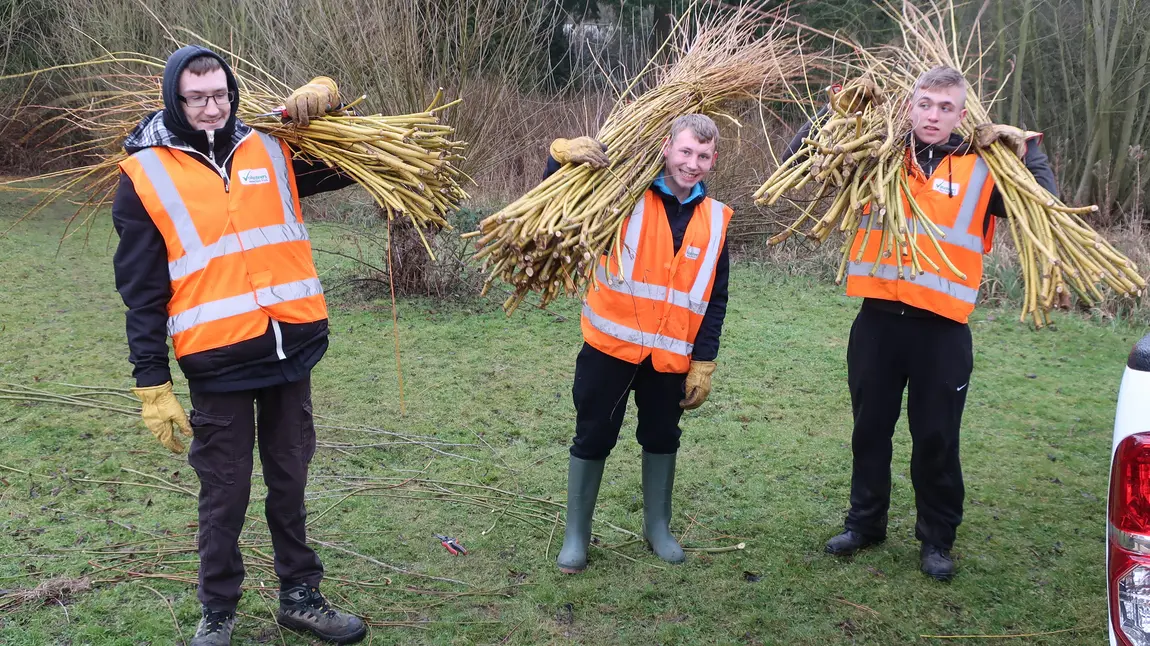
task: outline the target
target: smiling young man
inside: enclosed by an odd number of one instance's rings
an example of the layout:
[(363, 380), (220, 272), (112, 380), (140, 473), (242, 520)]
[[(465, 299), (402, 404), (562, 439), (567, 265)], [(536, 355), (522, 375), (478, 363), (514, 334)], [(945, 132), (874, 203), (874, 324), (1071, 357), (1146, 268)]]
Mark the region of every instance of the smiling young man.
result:
[[(994, 216), (1005, 216), (1004, 204), (976, 147), (953, 132), (965, 117), (966, 83), (960, 71), (940, 66), (921, 75), (909, 100), (911, 124), (903, 173), (919, 207), (945, 234), (938, 242), (965, 278), (949, 271), (926, 239), (918, 245), (941, 267), (936, 270), (925, 262), (920, 276), (908, 270), (900, 278), (897, 266), (911, 264), (908, 256), (879, 257), (880, 246), (871, 241), (861, 261), (848, 264), (846, 294), (864, 299), (851, 329), (847, 351), (848, 378), (854, 421), (852, 441), (853, 465), (849, 510), (843, 532), (826, 542), (826, 553), (844, 557), (885, 540), (891, 487), (892, 435), (907, 391), (907, 413), (912, 441), (911, 474), (917, 508), (916, 537), (921, 542), (920, 567), (925, 574), (942, 581), (953, 578), (956, 566), (950, 554), (963, 513), (964, 486), (959, 457), (959, 431), (973, 365), (973, 348), (967, 320), (975, 305), (983, 271), (982, 254), (990, 250), (994, 232)], [(986, 124), (978, 129), (1011, 146), (1043, 187), (1055, 194), (1054, 176), (1035, 138), (1015, 128)], [(853, 243), (852, 259), (865, 238), (869, 218), (864, 217)], [(802, 129), (790, 146), (793, 154), (810, 128)]]
[[(577, 358), (572, 393), (577, 415), (574, 441), (570, 447), (565, 538), (557, 562), (561, 572), (576, 573), (585, 570), (594, 508), (606, 460), (618, 440), (630, 391), (634, 390), (638, 422), (636, 436), (642, 448), (642, 484), (644, 504), (644, 536), (658, 557), (669, 562), (683, 562), (685, 553), (670, 532), (671, 502), (682, 412), (700, 407), (709, 395), (726, 307), (729, 265), (725, 237), (732, 210), (708, 196), (703, 181), (714, 167), (719, 132), (714, 122), (704, 115), (692, 114), (676, 118), (663, 148), (664, 168), (624, 222), (621, 260), (613, 254), (599, 258), (595, 283), (585, 298), (581, 324), (585, 342)], [(599, 168), (608, 164), (605, 147), (588, 136), (570, 140), (558, 139), (552, 144), (548, 175), (565, 163), (586, 163)]]
[[(146, 426), (166, 448), (177, 453), (185, 450), (175, 431), (193, 437), (188, 460), (200, 479), (198, 536), (200, 620), (192, 646), (229, 645), (245, 572), (238, 544), (249, 500), (254, 448), (258, 444), (267, 494), (265, 512), (281, 593), (277, 622), (337, 643), (357, 642), (367, 632), (361, 619), (333, 609), (318, 591), (324, 567), (306, 540), (305, 484), (316, 443), (310, 396), (310, 372), (328, 348), (326, 308), (298, 198), (350, 185), (351, 181), (318, 162), (296, 157), (281, 141), (254, 130), (235, 117), (239, 102), (237, 82), (223, 58), (205, 48), (191, 46), (175, 51), (167, 61), (162, 82), (164, 109), (145, 118), (128, 137), (112, 214), (120, 240), (114, 259), (116, 283), (126, 307), (129, 355)], [(291, 119), (300, 126), (338, 104), (338, 89), (328, 77), (319, 77), (291, 94), (284, 104)], [(190, 422), (173, 393), (167, 341), (168, 336), (188, 383), (193, 407)]]

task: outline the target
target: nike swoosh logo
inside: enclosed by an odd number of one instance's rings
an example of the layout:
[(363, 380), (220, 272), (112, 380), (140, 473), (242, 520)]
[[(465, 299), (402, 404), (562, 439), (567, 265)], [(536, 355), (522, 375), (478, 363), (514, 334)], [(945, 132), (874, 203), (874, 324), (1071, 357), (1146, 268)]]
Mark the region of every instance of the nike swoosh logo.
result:
[(969, 384), (963, 384), (963, 385), (957, 388), (956, 391), (961, 391), (966, 388), (966, 386)]

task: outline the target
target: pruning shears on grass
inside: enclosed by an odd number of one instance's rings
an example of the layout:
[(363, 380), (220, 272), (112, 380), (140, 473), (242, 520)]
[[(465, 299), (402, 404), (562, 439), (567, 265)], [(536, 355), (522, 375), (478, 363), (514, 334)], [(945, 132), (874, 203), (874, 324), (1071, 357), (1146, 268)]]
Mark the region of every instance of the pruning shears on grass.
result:
[(468, 550), (463, 546), (454, 538), (437, 534), (433, 535), (440, 540), (441, 544), (446, 548), (448, 552), (455, 556), (468, 554)]

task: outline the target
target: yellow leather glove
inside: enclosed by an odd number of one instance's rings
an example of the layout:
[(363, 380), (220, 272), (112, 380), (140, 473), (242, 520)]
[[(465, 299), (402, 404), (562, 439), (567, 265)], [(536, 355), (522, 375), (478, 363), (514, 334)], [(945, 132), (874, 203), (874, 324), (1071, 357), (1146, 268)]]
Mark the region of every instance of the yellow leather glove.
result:
[(1027, 148), (1027, 141), (1029, 137), (1037, 135), (1038, 133), (1029, 132), (1013, 126), (989, 123), (985, 123), (975, 126), (975, 141), (977, 146), (982, 149), (989, 148), (995, 141), (1000, 141), (1015, 153), (1020, 159), (1025, 156)]
[(293, 91), (285, 101), (284, 106), (288, 115), (297, 125), (306, 127), (312, 118), (320, 116), (340, 104), (340, 99), (337, 84), (330, 77), (320, 76), (313, 79), (307, 84)]
[(189, 421), (182, 406), (173, 394), (171, 381), (161, 385), (131, 389), (143, 404), (141, 416), (146, 426), (159, 441), (172, 452), (179, 453), (184, 452), (184, 445), (174, 433), (177, 428), (185, 437), (193, 437)]
[(716, 363), (712, 361), (691, 361), (689, 372), (686, 377), (685, 386), (686, 398), (680, 401), (679, 406), (686, 410), (692, 410), (701, 406), (707, 399), (711, 390), (711, 376), (716, 368)]
[(832, 101), (837, 108), (848, 115), (864, 110), (869, 105), (881, 105), (883, 98), (881, 92), (869, 77), (861, 77), (846, 83), (842, 90), (832, 96)]
[(584, 136), (572, 139), (555, 139), (550, 146), (550, 155), (561, 164), (573, 163), (590, 165), (593, 169), (600, 169), (608, 166), (610, 162), (606, 153), (607, 149), (606, 145), (589, 136)]

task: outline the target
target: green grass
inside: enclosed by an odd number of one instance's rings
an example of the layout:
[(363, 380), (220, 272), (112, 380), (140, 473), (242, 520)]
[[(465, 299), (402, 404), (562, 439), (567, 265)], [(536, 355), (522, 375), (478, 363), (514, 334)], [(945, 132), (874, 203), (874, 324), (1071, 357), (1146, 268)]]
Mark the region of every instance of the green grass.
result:
[[(679, 534), (693, 521), (687, 544), (727, 545), (746, 540), (745, 552), (690, 556), (684, 566), (665, 566), (637, 543), (613, 553), (593, 549), (591, 568), (577, 577), (559, 575), (547, 531), (474, 507), (385, 496), (350, 498), (313, 529), (352, 550), (413, 571), (463, 580), (477, 591), (521, 584), (502, 595), (438, 598), (420, 590), (460, 592), (463, 588), (389, 572), (328, 548), (319, 548), (330, 576), (393, 584), (374, 588), (324, 584), (361, 613), (414, 626), (373, 628), (375, 644), (865, 644), (954, 643), (920, 635), (1062, 632), (1011, 643), (1046, 644), (1102, 643), (1105, 639), (1104, 510), (1113, 405), (1126, 354), (1139, 332), (1062, 314), (1057, 329), (1035, 333), (1018, 324), (1014, 310), (977, 310), (972, 326), (977, 357), (963, 428), (963, 459), (968, 495), (958, 542), (959, 576), (951, 585), (937, 584), (918, 573), (906, 419), (897, 432), (889, 541), (848, 561), (822, 555), (823, 541), (839, 530), (848, 498), (850, 410), (845, 380), (845, 344), (857, 304), (831, 285), (737, 263), (714, 392), (705, 407), (686, 415), (672, 529)], [(434, 454), (422, 448), (317, 452), (311, 495), (333, 489), (331, 475), (391, 477), (426, 468), (426, 478), (500, 487), (522, 495), (564, 500), (566, 449), (574, 426), (569, 387), (580, 340), (576, 302), (503, 316), (497, 298), (451, 303), (409, 299), (398, 304), (406, 413), (398, 398), (390, 303), (364, 300), (341, 288), (332, 295), (330, 351), (314, 372), (314, 407), (320, 415), (477, 446), (457, 449), (478, 463)], [(121, 470), (126, 467), (195, 488), (195, 475), (182, 458), (164, 452), (137, 420), (100, 411), (0, 400), (0, 463), (38, 476), (0, 470), (0, 589), (29, 588), (56, 575), (100, 577), (83, 551), (160, 534), (194, 532), (195, 499), (163, 490), (77, 482), (75, 478), (145, 481)], [(34, 386), (37, 380), (126, 388), (131, 385), (122, 311), (110, 268), (115, 239), (107, 216), (98, 221), (85, 242), (75, 237), (58, 248), (63, 211), (18, 225), (0, 244), (0, 381)], [(193, 632), (199, 609), (192, 585), (153, 579), (100, 585), (62, 601), (27, 604), (0, 614), (0, 644), (178, 644), (168, 607), (145, 583), (171, 601), (185, 639)], [(640, 473), (633, 412), (607, 469), (596, 517), (635, 532), (641, 528)], [(235, 644), (280, 643), (265, 597), (246, 593)], [(318, 247), (355, 253), (342, 232), (318, 223), (311, 228)], [(338, 256), (316, 254), (326, 285), (335, 286), (348, 267)], [(473, 553), (453, 559), (431, 536), (432, 532), (456, 534)], [(22, 207), (10, 201), (0, 203), (0, 228), (8, 228)], [(366, 442), (362, 433), (326, 430), (320, 440)], [(610, 544), (629, 538), (599, 522), (595, 527)], [(263, 488), (257, 481), (250, 514), (259, 518)], [(311, 503), (313, 515), (336, 500), (330, 494)], [(276, 585), (258, 572), (248, 583)], [(311, 643), (287, 632), (286, 644)]]

